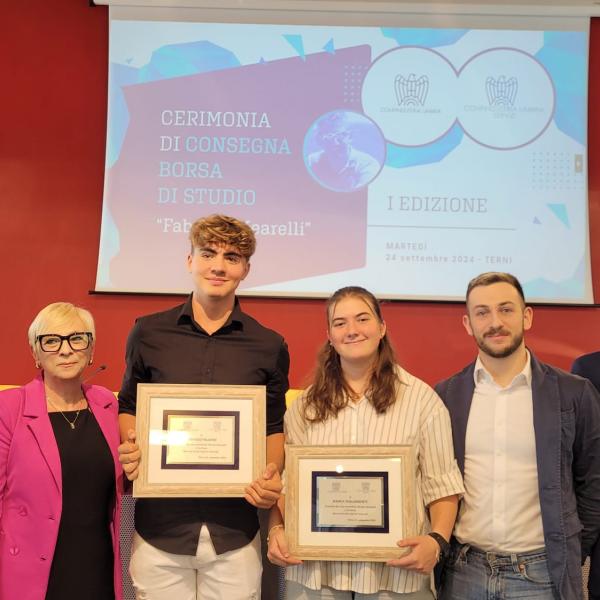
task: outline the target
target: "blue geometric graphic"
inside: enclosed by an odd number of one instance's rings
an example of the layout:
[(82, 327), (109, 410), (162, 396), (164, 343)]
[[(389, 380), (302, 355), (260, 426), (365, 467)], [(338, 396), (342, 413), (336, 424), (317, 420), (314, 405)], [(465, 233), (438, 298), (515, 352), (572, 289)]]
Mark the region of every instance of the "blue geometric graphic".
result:
[(586, 263), (582, 257), (571, 277), (564, 280), (556, 282), (543, 278), (539, 278), (524, 282), (523, 285), (526, 297), (557, 298), (579, 298), (584, 297), (585, 292), (583, 282), (585, 281)]
[(382, 34), (386, 37), (394, 39), (399, 45), (406, 46), (418, 46), (430, 48), (454, 44), (466, 34), (470, 30), (466, 29), (443, 30), (431, 29), (412, 29), (390, 28), (381, 28)]
[(140, 68), (129, 67), (116, 63), (111, 63), (109, 71), (111, 97), (108, 102), (111, 109), (107, 139), (107, 168), (111, 167), (119, 157), (121, 146), (126, 133), (129, 121), (129, 115), (122, 88), (134, 84), (225, 69), (240, 66), (240, 60), (230, 51), (206, 41), (200, 41), (163, 46), (153, 52), (150, 61)]
[(554, 119), (558, 128), (566, 134), (581, 144), (585, 144), (586, 136), (586, 123), (581, 117), (581, 112), (584, 108), (584, 98), (586, 90), (582, 87), (581, 83), (587, 80), (586, 68), (587, 64), (587, 56), (585, 46), (586, 37), (583, 33), (545, 32), (544, 37), (544, 46), (535, 56), (545, 67), (554, 81), (556, 92), (556, 106)]
[(287, 34), (283, 36), (285, 40), (292, 46), (303, 60), (306, 60), (304, 48), (302, 35), (294, 34)]
[(232, 52), (207, 41), (165, 45), (153, 52), (150, 62), (139, 70), (139, 77), (138, 82), (155, 81), (207, 72), (217, 69), (225, 69), (240, 66), (240, 62)]
[(459, 146), (464, 136), (462, 128), (456, 123), (445, 136), (436, 142), (422, 147), (402, 147), (388, 142), (387, 149), (386, 166), (396, 168), (403, 168), (439, 162)]
[(570, 224), (569, 221), (567, 208), (565, 204), (561, 203), (550, 203), (546, 205), (564, 225), (568, 228), (570, 228)]

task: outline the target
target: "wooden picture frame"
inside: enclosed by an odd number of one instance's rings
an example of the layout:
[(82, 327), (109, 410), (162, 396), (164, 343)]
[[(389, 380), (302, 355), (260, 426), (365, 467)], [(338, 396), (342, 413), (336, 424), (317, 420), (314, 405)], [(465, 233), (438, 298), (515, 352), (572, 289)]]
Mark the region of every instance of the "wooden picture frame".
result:
[(138, 479), (134, 480), (133, 497), (243, 497), (245, 488), (263, 473), (266, 460), (266, 386), (241, 385), (237, 386), (186, 384), (138, 384), (137, 391), (136, 436), (142, 454)]
[(293, 557), (308, 560), (372, 561), (382, 562), (403, 556), (409, 550), (398, 548), (396, 541), (416, 535), (415, 456), (412, 446), (405, 445), (383, 446), (379, 445), (359, 446), (308, 446), (286, 445), (286, 470), (285, 529), (289, 551)]

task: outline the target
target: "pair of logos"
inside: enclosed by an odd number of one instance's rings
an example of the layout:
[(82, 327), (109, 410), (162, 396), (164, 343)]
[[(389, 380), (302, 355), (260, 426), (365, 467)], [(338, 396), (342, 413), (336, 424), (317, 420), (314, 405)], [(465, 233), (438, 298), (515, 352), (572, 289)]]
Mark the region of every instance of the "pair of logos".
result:
[[(430, 86), (430, 80), (428, 76), (422, 75), (418, 78), (416, 74), (412, 73), (406, 77), (401, 74), (397, 75), (394, 81), (395, 94), (398, 105), (402, 107), (425, 106)], [(497, 78), (490, 76), (486, 77), (485, 86), (486, 94), (489, 106), (508, 107), (513, 107), (515, 103), (518, 91), (518, 81), (516, 77), (508, 77), (502, 75)]]
[[(360, 483), (361, 493), (367, 494), (371, 492), (371, 482), (367, 481), (361, 481)], [(331, 492), (337, 492), (341, 491), (341, 482), (337, 481), (333, 481), (331, 484)]]

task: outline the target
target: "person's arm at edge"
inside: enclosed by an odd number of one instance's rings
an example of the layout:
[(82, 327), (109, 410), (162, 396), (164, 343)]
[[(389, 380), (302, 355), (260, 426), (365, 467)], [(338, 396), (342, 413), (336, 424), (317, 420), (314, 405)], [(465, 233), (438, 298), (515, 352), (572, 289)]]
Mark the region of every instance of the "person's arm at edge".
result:
[(579, 517), (584, 528), (581, 535), (582, 547), (582, 561), (589, 554), (600, 533), (600, 505), (597, 500), (600, 496), (600, 463), (598, 459), (600, 455), (600, 395), (590, 382), (585, 380), (579, 402), (579, 409), (576, 414), (576, 424), (575, 442), (573, 452), (573, 479)]

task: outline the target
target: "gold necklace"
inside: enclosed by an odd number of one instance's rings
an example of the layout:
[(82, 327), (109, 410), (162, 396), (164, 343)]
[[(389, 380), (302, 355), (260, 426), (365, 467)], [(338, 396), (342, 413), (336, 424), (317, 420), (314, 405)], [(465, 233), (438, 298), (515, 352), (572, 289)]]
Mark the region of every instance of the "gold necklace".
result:
[(46, 399), (49, 404), (57, 411), (58, 411), (69, 425), (72, 430), (76, 429), (75, 428), (75, 425), (80, 413), (83, 409), (81, 408), (77, 411), (76, 415), (73, 421), (70, 421), (66, 416), (63, 411), (58, 408), (50, 399), (47, 395)]

